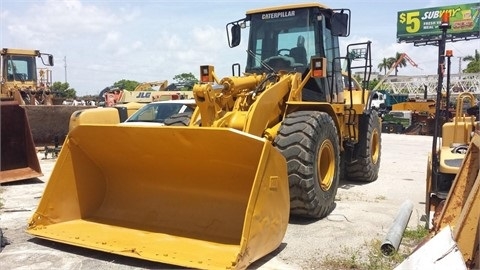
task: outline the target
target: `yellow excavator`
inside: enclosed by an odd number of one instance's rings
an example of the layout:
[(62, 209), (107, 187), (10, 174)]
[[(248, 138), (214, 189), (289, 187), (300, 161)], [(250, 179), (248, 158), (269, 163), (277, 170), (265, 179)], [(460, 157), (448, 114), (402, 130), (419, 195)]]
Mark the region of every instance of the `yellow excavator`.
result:
[[(201, 82), (194, 86), (193, 92), (197, 107), (192, 114), (173, 115), (165, 127), (93, 123), (91, 114), (80, 112), (75, 115), (76, 124), (69, 132), (41, 200), (28, 225), (28, 233), (45, 239), (127, 256), (186, 267), (209, 269), (242, 269), (274, 250), (281, 244), (291, 215), (314, 219), (326, 217), (335, 207), (334, 201), (340, 178), (365, 182), (375, 181), (378, 177), (381, 145), (381, 121), (376, 111), (371, 109), (372, 91), (366, 91), (372, 65), (370, 42), (350, 44), (342, 58), (339, 46), (339, 37), (348, 36), (350, 31), (350, 9), (332, 9), (318, 3), (309, 3), (270, 7), (248, 11), (245, 18), (226, 24), (229, 47), (237, 47), (241, 42), (242, 29), (250, 27), (245, 71), (241, 74), (239, 64), (232, 64), (232, 75), (221, 79), (217, 77), (213, 66), (200, 66)], [(352, 72), (355, 68), (361, 70), (365, 82), (362, 89), (353, 89)], [(344, 77), (341, 64), (344, 60), (347, 65)]]

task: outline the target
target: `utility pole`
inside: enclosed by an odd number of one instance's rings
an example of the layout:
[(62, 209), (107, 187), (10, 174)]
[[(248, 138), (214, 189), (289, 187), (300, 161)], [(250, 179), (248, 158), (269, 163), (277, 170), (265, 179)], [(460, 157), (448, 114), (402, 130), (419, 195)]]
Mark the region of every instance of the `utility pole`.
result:
[(462, 57), (458, 57), (459, 61), (459, 65), (458, 74), (460, 75), (462, 72), (462, 62), (463, 58)]
[(67, 83), (67, 63), (66, 56), (64, 56), (64, 68), (65, 72), (64, 70), (65, 74), (65, 83)]

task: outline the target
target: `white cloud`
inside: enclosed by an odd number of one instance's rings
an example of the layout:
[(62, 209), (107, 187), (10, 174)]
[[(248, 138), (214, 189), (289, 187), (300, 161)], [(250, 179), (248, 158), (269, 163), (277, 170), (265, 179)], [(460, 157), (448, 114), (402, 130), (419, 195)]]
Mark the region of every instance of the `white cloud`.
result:
[[(168, 1), (164, 0), (146, 1), (116, 0), (111, 1), (97, 0), (27, 0), (25, 1), (4, 1), (0, 12), (1, 42), (3, 47), (11, 47), (37, 49), (53, 54), (57, 60), (53, 72), (54, 79), (63, 81), (65, 73), (64, 56), (67, 60), (68, 83), (80, 94), (97, 94), (102, 89), (121, 79), (128, 79), (141, 81), (171, 80), (176, 74), (191, 72), (198, 77), (199, 65), (214, 64), (217, 75), (221, 77), (231, 75), (231, 64), (239, 62), (244, 67), (246, 56), (247, 31), (243, 32), (241, 45), (233, 49), (228, 48), (225, 28), (225, 24), (243, 17), (248, 9), (288, 3), (292, 0), (262, 1), (242, 1), (238, 0), (198, 2), (189, 0)], [(344, 39), (342, 43), (371, 40), (374, 71), (383, 57), (392, 57), (397, 52), (406, 52), (423, 70), (410, 67), (400, 69), (399, 74), (436, 74), (438, 48), (434, 46), (415, 47), (410, 44), (396, 44), (396, 11), (424, 7), (428, 4), (434, 6), (450, 5), (457, 2), (453, 0), (436, 0), (423, 3), (417, 2), (408, 3), (398, 0), (385, 1), (365, 0), (357, 1), (335, 0), (325, 0), (326, 4), (334, 8), (347, 7), (352, 8), (352, 33), (350, 38)], [(480, 49), (480, 41), (448, 43), (446, 47), (454, 49), (455, 56), (473, 55), (475, 47)], [(458, 70), (458, 59), (456, 58), (453, 69)], [(341, 53), (345, 54), (345, 47), (341, 46)]]
[(133, 41), (132, 48), (134, 50), (140, 49), (143, 45), (143, 42), (141, 41), (135, 41), (134, 43)]
[(118, 45), (120, 36), (120, 33), (117, 31), (112, 31), (107, 33), (102, 43), (99, 44), (98, 48), (101, 49), (105, 49), (113, 45)]
[(122, 17), (124, 21), (128, 22), (132, 22), (134, 21), (141, 16), (141, 11), (137, 8), (129, 9), (131, 8), (120, 8), (121, 13), (123, 14)]

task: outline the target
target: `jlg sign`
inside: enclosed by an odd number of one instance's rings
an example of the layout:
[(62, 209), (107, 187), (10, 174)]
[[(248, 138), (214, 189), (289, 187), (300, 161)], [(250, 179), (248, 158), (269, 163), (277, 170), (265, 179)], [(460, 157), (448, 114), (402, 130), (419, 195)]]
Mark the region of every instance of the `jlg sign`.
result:
[(149, 98), (151, 97), (151, 93), (149, 92), (139, 92), (137, 96), (134, 98)]

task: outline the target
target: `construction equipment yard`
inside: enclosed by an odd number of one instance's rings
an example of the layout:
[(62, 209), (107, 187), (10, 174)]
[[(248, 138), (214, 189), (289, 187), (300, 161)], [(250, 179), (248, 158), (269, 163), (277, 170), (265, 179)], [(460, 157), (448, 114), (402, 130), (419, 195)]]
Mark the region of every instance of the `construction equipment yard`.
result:
[[(366, 252), (365, 244), (375, 240), (383, 241), (403, 202), (410, 200), (414, 206), (407, 228), (415, 229), (419, 226), (425, 226), (425, 187), (427, 156), (431, 150), (432, 136), (413, 136), (398, 134), (382, 134), (382, 163), (377, 181), (369, 183), (349, 182), (341, 181), (335, 201), (336, 206), (332, 213), (322, 220), (303, 220), (296, 217), (291, 218), (281, 245), (273, 252), (251, 265), (248, 269), (329, 269), (325, 264), (341, 257), (354, 257), (358, 260), (362, 260), (362, 252)], [(131, 258), (40, 239), (26, 233), (28, 221), (38, 204), (57, 158), (44, 159), (44, 152), (38, 154), (44, 176), (35, 179), (13, 182), (0, 186), (0, 221), (2, 232), (9, 243), (0, 253), (1, 269), (164, 269), (179, 268), (175, 266)], [(401, 244), (399, 251), (405, 248)], [(334, 266), (330, 269), (338, 269)]]
[[(480, 264), (478, 231), (480, 216), (480, 116), (476, 82), (460, 88), (450, 80), (453, 51), (446, 49), (446, 42), (480, 38), (480, 25), (467, 29), (478, 22), (480, 3), (398, 13), (397, 42), (439, 46), (435, 100), (428, 98), (428, 84), (423, 85), (424, 98), (405, 96), (405, 102), (388, 105), (387, 101), (396, 93), (380, 89), (387, 78), (405, 59), (417, 66), (405, 53), (384, 60), (382, 68), (391, 68), (377, 86), (372, 86), (372, 40), (347, 44), (345, 57), (339, 45), (341, 39), (350, 37), (352, 9), (330, 8), (316, 2), (250, 9), (242, 17), (226, 24), (226, 37), (229, 48), (241, 47), (242, 36), (248, 39), (245, 72), (238, 62), (231, 65), (231, 76), (219, 77), (213, 64), (201, 65), (199, 79), (186, 94), (172, 92), (162, 104), (179, 102), (181, 109), (163, 111), (152, 101), (165, 99), (152, 89), (167, 90), (167, 81), (146, 83), (132, 91), (106, 87), (103, 91), (106, 106), (61, 111), (62, 119), (49, 124), (64, 130), (45, 129), (46, 145), (38, 140), (38, 128), (28, 122), (40, 123), (45, 110), (38, 110), (39, 120), (28, 115), (29, 107), (54, 107), (49, 84), (36, 79), (36, 59), (48, 67), (53, 66), (53, 55), (34, 50), (2, 49), (1, 145), (0, 196), (0, 269), (368, 269), (477, 269)], [(417, 29), (430, 14), (439, 31), (423, 34)]]

